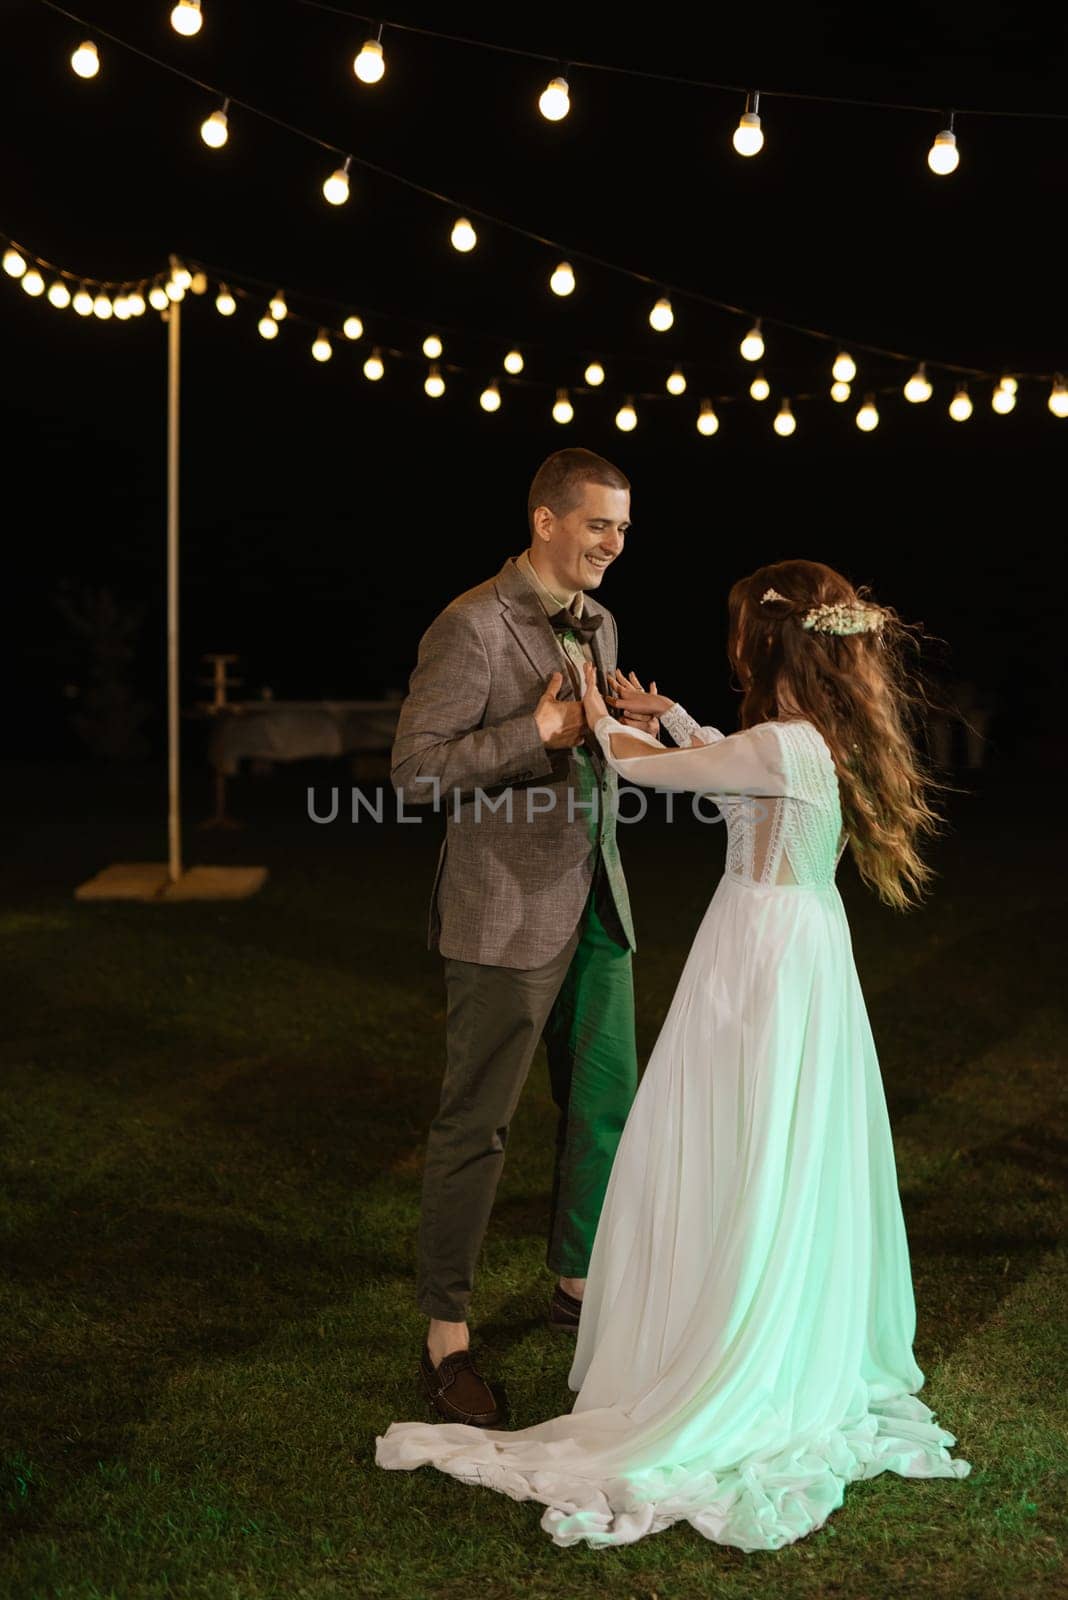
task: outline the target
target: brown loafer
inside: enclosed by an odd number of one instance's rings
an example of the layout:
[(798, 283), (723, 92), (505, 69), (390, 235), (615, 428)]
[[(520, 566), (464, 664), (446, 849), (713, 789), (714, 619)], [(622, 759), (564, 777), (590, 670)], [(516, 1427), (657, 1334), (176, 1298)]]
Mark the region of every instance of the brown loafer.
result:
[(572, 1296), (557, 1283), (549, 1306), (548, 1325), (554, 1331), (575, 1334), (578, 1328), (582, 1305), (582, 1300)]
[(426, 1394), (442, 1417), (449, 1421), (490, 1428), (501, 1421), (501, 1412), (490, 1388), (475, 1366), (470, 1349), (447, 1354), (435, 1368), (425, 1341), (420, 1361), (420, 1372)]

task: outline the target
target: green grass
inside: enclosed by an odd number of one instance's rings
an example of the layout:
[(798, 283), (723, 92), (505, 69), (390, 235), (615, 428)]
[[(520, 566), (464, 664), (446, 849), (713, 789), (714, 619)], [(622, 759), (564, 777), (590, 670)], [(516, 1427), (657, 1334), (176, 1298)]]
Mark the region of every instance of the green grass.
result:
[[(1066, 1293), (1056, 1245), (1062, 1214), (1065, 1001), (1062, 897), (1054, 880), (1056, 817), (1029, 817), (1023, 842), (1014, 793), (958, 803), (957, 830), (935, 853), (940, 876), (930, 908), (903, 919), (877, 907), (845, 872), (842, 885), (887, 1085), (914, 1265), (925, 1395), (974, 1467), (966, 1481), (907, 1482), (889, 1475), (855, 1485), (822, 1531), (776, 1554), (747, 1555), (708, 1543), (685, 1523), (619, 1550), (557, 1549), (538, 1525), (543, 1507), (464, 1486), (433, 1470), (387, 1473), (373, 1466), (374, 1439), (392, 1420), (428, 1416), (414, 1373), (423, 1327), (413, 1290), (421, 1153), (440, 1078), (444, 998), (438, 959), (423, 948), (425, 907), (438, 835), (433, 827), (316, 827), (302, 820), (304, 777), (238, 786), (236, 808), (260, 819), (237, 835), (189, 835), (189, 858), (267, 861), (273, 873), (262, 895), (243, 904), (150, 906), (75, 903), (72, 887), (110, 860), (158, 858), (163, 839), (140, 779), (67, 788), (24, 772), (10, 788), (25, 819), (0, 930), (5, 989), (0, 1097), (3, 1400), (0, 1410), (1, 1595), (17, 1600), (239, 1600), (347, 1596), (368, 1600), (647, 1599), (1050, 1595), (1061, 1592), (1066, 1411), (1061, 1378)], [(543, 1325), (551, 1277), (543, 1265), (553, 1118), (540, 1051), (515, 1122), (471, 1314), (485, 1369), (506, 1387), (516, 1427), (568, 1409), (571, 1347)], [(718, 828), (644, 826), (622, 830), (641, 946), (636, 965), (641, 1058), (647, 1056), (723, 856)]]

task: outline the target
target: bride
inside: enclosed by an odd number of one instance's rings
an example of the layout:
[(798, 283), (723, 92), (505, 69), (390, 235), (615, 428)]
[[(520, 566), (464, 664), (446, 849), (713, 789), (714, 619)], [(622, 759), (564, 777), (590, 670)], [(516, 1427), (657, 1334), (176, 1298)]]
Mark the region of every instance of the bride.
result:
[(743, 690), (738, 734), (698, 726), (675, 702), (617, 678), (613, 705), (657, 715), (681, 748), (671, 749), (611, 716), (588, 668), (585, 713), (614, 769), (637, 785), (714, 795), (728, 824), (727, 866), (701, 921), (622, 1134), (595, 1236), (568, 1386), (577, 1393), (571, 1412), (517, 1431), (396, 1421), (376, 1441), (376, 1464), (398, 1470), (430, 1464), (458, 1479), (545, 1505), (541, 1523), (556, 1544), (623, 1545), (684, 1519), (706, 1538), (747, 1551), (778, 1548), (818, 1528), (842, 1502), (846, 1483), (890, 1470), (907, 1477), (963, 1477), (971, 1470), (917, 1394), (925, 1379), (914, 1358), (915, 1305), (884, 1092), (835, 872), (847, 841), (862, 880), (890, 907), (906, 909), (931, 879), (916, 846), (939, 825), (908, 727), (918, 700), (903, 663), (910, 630), (828, 566), (799, 560), (764, 566), (729, 593), (729, 658)]

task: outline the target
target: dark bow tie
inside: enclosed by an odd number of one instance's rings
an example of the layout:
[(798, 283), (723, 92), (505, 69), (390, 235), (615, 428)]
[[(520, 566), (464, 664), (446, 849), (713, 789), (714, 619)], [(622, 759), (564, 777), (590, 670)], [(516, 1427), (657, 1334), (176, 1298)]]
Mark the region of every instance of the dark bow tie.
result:
[(549, 616), (550, 624), (557, 633), (573, 632), (582, 642), (588, 642), (603, 622), (603, 613), (593, 614), (580, 617), (566, 607)]

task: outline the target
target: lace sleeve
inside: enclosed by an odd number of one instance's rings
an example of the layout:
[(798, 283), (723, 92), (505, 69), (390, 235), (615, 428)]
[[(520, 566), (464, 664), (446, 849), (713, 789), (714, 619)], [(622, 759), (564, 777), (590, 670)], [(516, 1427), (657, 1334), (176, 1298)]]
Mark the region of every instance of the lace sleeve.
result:
[(677, 746), (689, 747), (694, 734), (698, 735), (704, 744), (712, 744), (725, 737), (718, 729), (700, 726), (677, 701), (671, 709), (660, 716), (660, 723)]
[[(648, 734), (626, 726), (610, 714), (599, 718), (594, 730), (610, 765), (619, 775), (639, 785), (678, 792), (689, 791), (711, 795), (782, 796), (788, 792), (788, 782), (784, 771), (782, 749), (769, 723), (720, 739), (709, 745), (674, 750), (662, 745)], [(612, 753), (612, 735), (622, 735), (650, 746), (649, 756), (618, 757)]]

